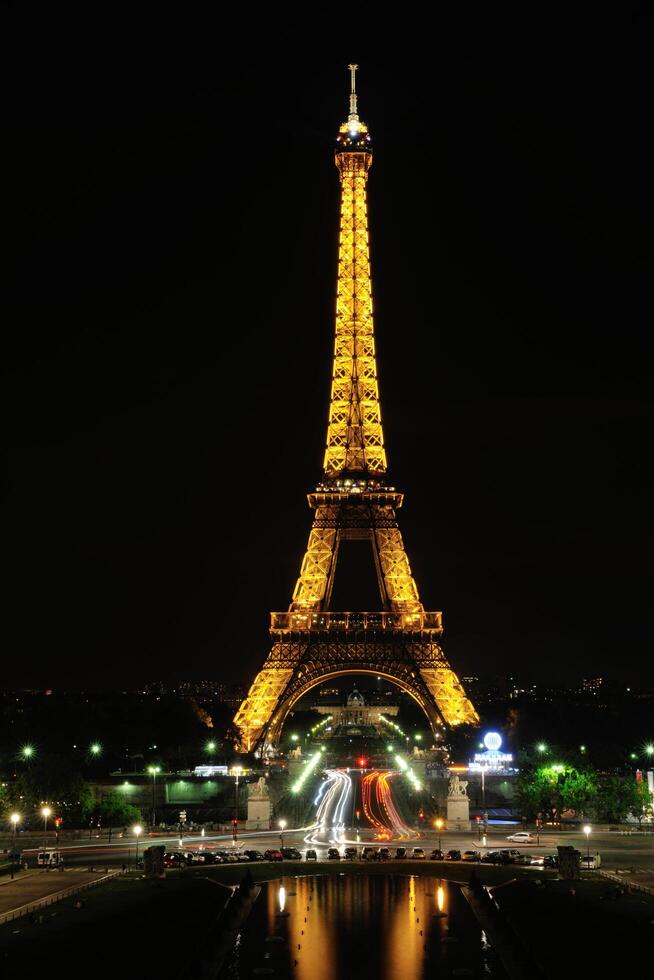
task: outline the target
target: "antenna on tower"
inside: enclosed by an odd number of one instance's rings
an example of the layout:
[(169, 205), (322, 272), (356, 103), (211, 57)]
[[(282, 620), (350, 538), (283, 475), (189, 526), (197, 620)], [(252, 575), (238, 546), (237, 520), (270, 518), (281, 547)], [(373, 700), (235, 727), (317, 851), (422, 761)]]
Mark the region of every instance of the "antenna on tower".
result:
[(359, 121), (357, 106), (356, 83), (356, 72), (359, 66), (355, 64), (350, 64), (348, 67), (351, 73), (351, 89), (349, 107), (350, 105), (350, 111), (348, 121)]

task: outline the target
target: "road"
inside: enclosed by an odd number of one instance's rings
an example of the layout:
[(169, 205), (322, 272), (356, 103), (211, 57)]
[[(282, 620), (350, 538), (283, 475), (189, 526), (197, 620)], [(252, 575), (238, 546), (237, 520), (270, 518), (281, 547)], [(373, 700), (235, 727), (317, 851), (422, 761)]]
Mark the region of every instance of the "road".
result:
[[(444, 850), (488, 849), (511, 847), (529, 854), (554, 854), (558, 844), (571, 844), (586, 854), (586, 841), (584, 833), (565, 832), (542, 835), (540, 844), (521, 846), (508, 841), (511, 828), (493, 828), (487, 835), (487, 848), (483, 847), (476, 832), (465, 833), (446, 831), (439, 835), (435, 830), (418, 831), (409, 828), (410, 836), (393, 838), (404, 846), (421, 846), (428, 852), (441, 845)], [(349, 819), (338, 820), (339, 808), (348, 811), (343, 798), (347, 791), (342, 785), (336, 790), (333, 782), (334, 793), (326, 807), (321, 823), (312, 828), (287, 828), (284, 832), (284, 843), (298, 847), (303, 853), (308, 846), (316, 849), (319, 858), (325, 858), (328, 846), (342, 847), (349, 843), (360, 845), (380, 843), (373, 830), (351, 828)], [(654, 836), (621, 836), (615, 833), (597, 832), (590, 836), (590, 853), (599, 851), (602, 856), (602, 867), (606, 869), (633, 869), (654, 870)], [(75, 843), (60, 847), (66, 866), (114, 867), (133, 862), (136, 846), (135, 837), (127, 837), (109, 844), (99, 841), (87, 844)], [(231, 834), (212, 834), (205, 835), (184, 835), (182, 845), (185, 850), (233, 848)], [(249, 847), (262, 850), (280, 845), (279, 830), (264, 832), (239, 832), (237, 847)], [(168, 850), (180, 849), (180, 835), (148, 834), (139, 839), (139, 855), (150, 844), (164, 844)], [(23, 851), (30, 867), (35, 865), (37, 849)]]
[[(490, 826), (484, 845), (478, 832), (437, 831), (428, 827), (418, 830), (405, 824), (393, 802), (392, 783), (401, 774), (391, 771), (373, 770), (361, 776), (361, 806), (369, 827), (355, 827), (356, 787), (347, 769), (329, 769), (317, 792), (315, 819), (309, 827), (284, 829), (284, 843), (302, 849), (315, 848), (319, 860), (325, 858), (328, 847), (380, 843), (422, 847), (429, 854), (432, 849), (484, 850), (511, 847), (532, 855), (555, 854), (558, 844), (571, 844), (585, 854), (587, 850), (586, 836), (581, 832), (561, 831), (542, 833), (538, 844), (517, 845), (506, 838), (518, 828)], [(623, 836), (616, 832), (593, 831), (587, 844), (591, 854), (600, 852), (604, 869), (628, 869), (654, 871), (654, 835), (638, 834)], [(235, 849), (231, 833), (184, 834), (143, 834), (138, 841), (139, 853), (150, 844), (164, 844), (168, 850), (237, 849), (244, 846), (262, 850), (280, 845), (280, 835), (278, 830), (249, 832), (239, 830)], [(60, 847), (66, 866), (109, 867), (133, 864), (138, 843), (134, 836), (121, 837), (114, 835), (113, 841), (71, 842)], [(23, 851), (30, 866), (35, 866), (37, 848)]]

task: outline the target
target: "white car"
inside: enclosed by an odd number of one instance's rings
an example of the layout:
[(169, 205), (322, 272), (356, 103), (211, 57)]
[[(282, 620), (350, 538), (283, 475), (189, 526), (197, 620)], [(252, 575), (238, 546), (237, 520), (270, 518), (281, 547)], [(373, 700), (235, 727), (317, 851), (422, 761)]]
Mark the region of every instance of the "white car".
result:
[(598, 869), (601, 865), (601, 855), (597, 853), (588, 856), (584, 854), (581, 857), (581, 869), (594, 870)]
[(511, 835), (506, 838), (508, 840), (517, 843), (528, 844), (536, 842), (536, 838), (529, 832), (518, 832)]

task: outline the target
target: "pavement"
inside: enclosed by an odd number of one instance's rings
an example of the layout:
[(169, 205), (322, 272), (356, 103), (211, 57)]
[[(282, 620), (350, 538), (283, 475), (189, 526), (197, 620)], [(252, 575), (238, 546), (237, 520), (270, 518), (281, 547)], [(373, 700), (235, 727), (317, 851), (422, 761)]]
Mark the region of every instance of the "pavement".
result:
[(100, 880), (106, 876), (104, 872), (68, 871), (63, 873), (53, 870), (48, 872), (44, 871), (29, 871), (16, 876), (13, 881), (9, 878), (4, 879), (0, 885), (0, 916), (16, 911), (25, 906), (44, 899), (55, 900), (58, 893), (64, 892), (71, 888)]

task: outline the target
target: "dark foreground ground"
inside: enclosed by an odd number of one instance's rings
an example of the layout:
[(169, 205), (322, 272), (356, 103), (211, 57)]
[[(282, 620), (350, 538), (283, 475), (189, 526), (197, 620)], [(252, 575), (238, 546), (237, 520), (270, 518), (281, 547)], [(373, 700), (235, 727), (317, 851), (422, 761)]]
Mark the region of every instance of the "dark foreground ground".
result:
[[(243, 864), (169, 873), (165, 881), (148, 881), (137, 875), (122, 877), (83, 894), (84, 906), (77, 910), (70, 898), (44, 911), (42, 922), (25, 919), (0, 927), (0, 978), (10, 980), (39, 977), (96, 980), (149, 976), (164, 980), (176, 978), (228, 898), (230, 885), (239, 883), (245, 871)], [(624, 894), (617, 899), (608, 897), (614, 886), (603, 880), (586, 880), (574, 883), (574, 896), (570, 884), (556, 881), (551, 875), (513, 868), (475, 868), (483, 883), (499, 886), (498, 899), (543, 969), (555, 980), (610, 977), (651, 978), (652, 950), (654, 946), (654, 897)], [(473, 867), (460, 864), (438, 868), (416, 862), (398, 862), (391, 867), (394, 875), (421, 874), (465, 882)], [(308, 873), (307, 864), (283, 863), (250, 865), (255, 880), (262, 881)], [(388, 866), (342, 863), (311, 865), (310, 874), (390, 874)]]

